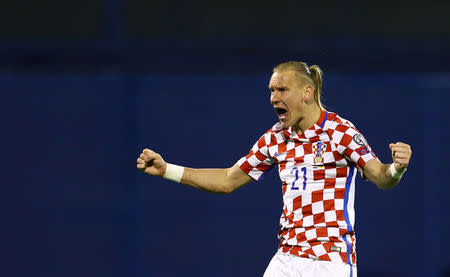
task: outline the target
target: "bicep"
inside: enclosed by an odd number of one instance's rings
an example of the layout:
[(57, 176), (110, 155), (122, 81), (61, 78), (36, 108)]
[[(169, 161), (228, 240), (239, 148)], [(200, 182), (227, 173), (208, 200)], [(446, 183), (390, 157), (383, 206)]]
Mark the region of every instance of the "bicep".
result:
[(237, 162), (236, 164), (231, 167), (227, 170), (227, 183), (229, 187), (233, 190), (237, 189), (240, 187), (253, 181), (254, 179), (252, 178), (243, 171), (238, 164)]

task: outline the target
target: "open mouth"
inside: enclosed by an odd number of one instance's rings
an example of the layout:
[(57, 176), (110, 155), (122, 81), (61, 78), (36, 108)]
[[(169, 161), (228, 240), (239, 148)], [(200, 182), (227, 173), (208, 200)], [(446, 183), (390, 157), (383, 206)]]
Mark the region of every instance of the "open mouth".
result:
[(275, 110), (277, 114), (280, 119), (285, 119), (287, 117), (288, 113), (286, 109), (280, 108), (275, 108)]

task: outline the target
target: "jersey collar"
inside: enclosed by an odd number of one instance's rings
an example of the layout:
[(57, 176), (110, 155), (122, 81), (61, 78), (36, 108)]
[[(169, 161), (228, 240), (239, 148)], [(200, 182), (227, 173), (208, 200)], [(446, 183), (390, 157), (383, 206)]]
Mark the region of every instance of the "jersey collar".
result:
[(315, 136), (316, 136), (317, 132), (325, 126), (325, 122), (327, 121), (329, 113), (325, 110), (321, 110), (321, 113), (316, 123), (307, 130), (301, 134), (299, 135), (294, 131), (292, 127), (283, 130), (284, 135), (286, 139), (291, 139), (289, 138), (296, 139), (309, 139)]

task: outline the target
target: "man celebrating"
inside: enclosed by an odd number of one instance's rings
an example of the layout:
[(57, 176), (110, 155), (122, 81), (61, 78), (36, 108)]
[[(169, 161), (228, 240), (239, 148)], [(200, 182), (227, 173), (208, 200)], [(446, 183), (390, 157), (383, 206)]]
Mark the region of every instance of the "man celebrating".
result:
[(304, 277), (341, 276), (356, 276), (354, 189), (356, 170), (381, 189), (391, 189), (399, 182), (408, 165), (412, 153), (409, 145), (400, 142), (389, 144), (393, 160), (393, 164), (382, 164), (375, 155), (365, 139), (352, 123), (331, 112), (326, 111), (321, 104), (322, 72), (318, 66), (314, 65), (310, 67), (304, 62), (286, 62), (275, 67), (269, 83), (271, 94), (270, 100), (280, 120), (257, 141), (247, 155), (239, 160), (234, 166), (224, 169), (194, 169), (166, 163), (160, 155), (148, 149), (144, 149), (137, 161), (137, 168), (151, 175), (159, 176), (203, 190), (219, 193), (229, 193), (250, 182), (259, 179), (274, 163), (278, 166), (283, 192), (283, 211), (280, 219), (279, 248), (266, 269), (264, 276), (300, 276)]

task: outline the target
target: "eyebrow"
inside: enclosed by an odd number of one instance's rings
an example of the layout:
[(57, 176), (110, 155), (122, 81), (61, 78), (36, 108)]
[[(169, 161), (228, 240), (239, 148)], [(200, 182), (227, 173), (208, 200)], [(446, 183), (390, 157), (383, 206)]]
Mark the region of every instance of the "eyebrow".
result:
[(285, 90), (289, 88), (285, 86), (268, 86), (269, 90), (277, 89), (280, 90)]

